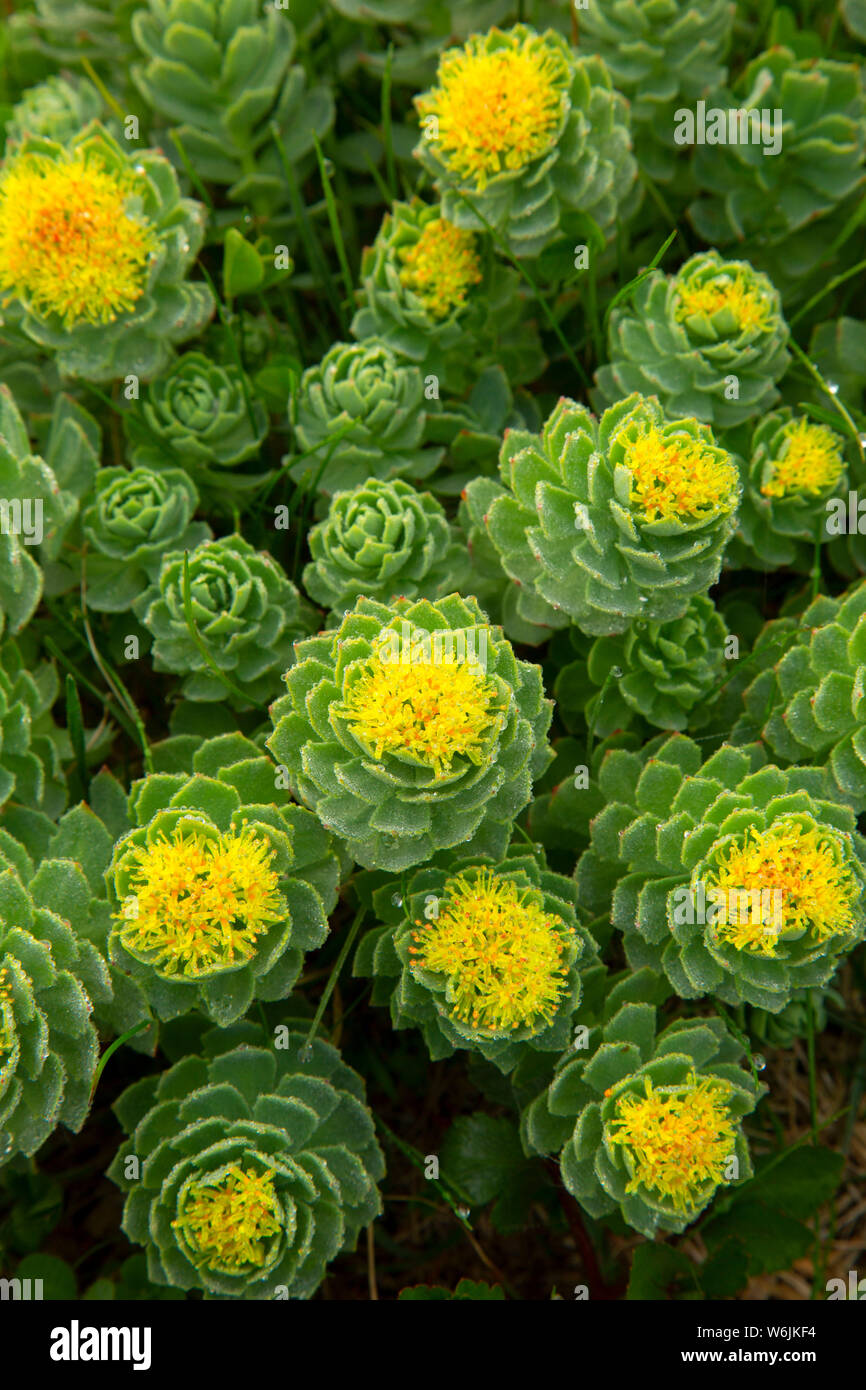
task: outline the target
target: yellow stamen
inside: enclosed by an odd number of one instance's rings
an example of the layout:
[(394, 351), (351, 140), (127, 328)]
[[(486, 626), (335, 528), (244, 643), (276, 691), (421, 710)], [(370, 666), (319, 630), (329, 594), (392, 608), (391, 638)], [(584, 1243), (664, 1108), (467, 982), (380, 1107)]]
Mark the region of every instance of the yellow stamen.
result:
[(728, 310), (733, 317), (737, 331), (764, 330), (769, 326), (773, 313), (773, 305), (769, 296), (757, 286), (747, 284), (742, 270), (732, 274), (721, 270), (716, 276), (701, 283), (678, 283), (675, 316), (680, 322), (692, 316), (713, 316), (723, 310)]
[(566, 969), (562, 959), (567, 928), (561, 918), (544, 910), (542, 896), (536, 889), (520, 888), (511, 880), (498, 878), (492, 870), (481, 870), (473, 875), (461, 874), (448, 882), (436, 920), (416, 924), (423, 929), (413, 933), (415, 966), (448, 976), (447, 995), (453, 1016), (479, 1030), (493, 1032), (551, 1022), (564, 988)]
[(816, 825), (805, 829), (799, 819), (781, 818), (763, 832), (751, 827), (741, 844), (735, 844), (723, 854), (720, 864), (707, 881), (709, 897), (714, 904), (713, 931), (719, 940), (761, 956), (775, 957), (781, 936), (805, 931), (819, 944), (837, 934), (851, 932), (855, 926), (855, 908), (862, 888), (842, 859), (840, 843), (832, 831)]
[(11, 998), (11, 989), (6, 968), (2, 967), (0, 971), (0, 1065), (1, 1067), (7, 1054), (12, 1051), (13, 1044), (12, 1037)]
[(470, 286), (481, 281), (482, 276), (474, 235), (441, 218), (436, 218), (427, 223), (415, 245), (400, 250), (399, 255), (403, 263), (400, 279), (402, 285), (416, 294), (433, 318), (443, 318), (465, 303)]
[(147, 259), (157, 242), (151, 226), (127, 213), (127, 204), (142, 176), (117, 173), (103, 167), (97, 156), (80, 153), (57, 161), (43, 155), (25, 153), (11, 163), (0, 180), (0, 288), (22, 299), (39, 314), (58, 314), (67, 328), (81, 322), (107, 323), (133, 308), (145, 289)]
[(435, 647), (432, 657), (403, 663), (386, 660), (387, 651), (373, 656), (334, 713), (345, 719), (355, 736), (380, 761), (384, 754), (393, 754), (431, 769), (437, 780), (451, 775), (454, 758), (465, 758), (478, 765), (484, 760), (484, 741), (503, 720), (497, 689), (475, 660), (457, 661), (451, 652), (443, 652), (442, 660), (435, 660)]
[(192, 1185), (185, 1194), (180, 1216), (171, 1224), (183, 1237), (193, 1256), (194, 1261), (214, 1272), (241, 1274), (263, 1265), (268, 1254), (267, 1243), (282, 1227), (280, 1206), (271, 1174), (259, 1174), (234, 1164), (213, 1183), (203, 1180)]
[(278, 889), (279, 874), (269, 866), (275, 851), (264, 841), (255, 839), (251, 832), (229, 832), (210, 839), (188, 826), (175, 828), (171, 840), (163, 836), (148, 846), (136, 846), (131, 853), (136, 866), (128, 890), (132, 908), (115, 914), (122, 923), (120, 942), (134, 955), (147, 954), (154, 969), (166, 977), (196, 977), (243, 965), (254, 956), (257, 939), (273, 924), (285, 918), (286, 904)]
[(657, 1198), (669, 1201), (677, 1212), (688, 1212), (705, 1196), (708, 1183), (715, 1188), (724, 1180), (725, 1168), (734, 1153), (736, 1137), (735, 1124), (727, 1106), (733, 1087), (717, 1077), (698, 1077), (693, 1073), (689, 1083), (672, 1089), (655, 1090), (650, 1079), (645, 1077), (645, 1096), (625, 1092), (616, 1103), (616, 1113), (608, 1128), (608, 1140), (623, 1147), (631, 1178), (626, 1188), (630, 1194), (644, 1188)]
[(447, 166), (457, 176), (475, 181), (482, 191), (491, 177), (501, 172), (522, 169), (548, 150), (556, 137), (564, 111), (570, 76), (567, 57), (559, 47), (539, 35), (510, 33), (507, 46), (488, 48), (490, 36), (472, 36), (463, 48), (448, 50), (438, 64), (438, 86), (415, 100), (423, 125), (435, 116), (430, 141)]
[(761, 494), (771, 497), (783, 497), (791, 493), (817, 496), (835, 484), (843, 471), (844, 463), (836, 434), (827, 427), (803, 418), (787, 424), (783, 430), (784, 438), (780, 456), (772, 461), (769, 480), (761, 487)]
[(731, 458), (684, 434), (664, 434), (657, 427), (650, 427), (627, 446), (625, 463), (632, 475), (630, 501), (645, 521), (698, 519), (731, 511), (736, 504), (738, 493), (738, 471)]

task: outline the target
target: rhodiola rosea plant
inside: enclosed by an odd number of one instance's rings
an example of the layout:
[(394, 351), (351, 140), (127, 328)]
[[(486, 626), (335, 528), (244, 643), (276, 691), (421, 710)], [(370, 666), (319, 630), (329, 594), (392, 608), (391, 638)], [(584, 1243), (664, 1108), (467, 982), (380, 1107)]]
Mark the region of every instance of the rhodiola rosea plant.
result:
[(141, 0), (28, 0), (0, 25), (0, 1279), (42, 1279), (46, 1297), (104, 1301), (477, 1301), (828, 1299), (866, 1257), (862, 1219), (866, 836), (866, 31), (863, 7), (645, 0), (434, 0)]

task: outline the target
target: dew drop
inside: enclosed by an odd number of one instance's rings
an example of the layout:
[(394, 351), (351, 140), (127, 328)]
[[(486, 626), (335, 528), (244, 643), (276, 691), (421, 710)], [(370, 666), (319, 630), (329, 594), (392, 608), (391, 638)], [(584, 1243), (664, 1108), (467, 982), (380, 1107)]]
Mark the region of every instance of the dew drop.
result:
[(766, 1067), (767, 1063), (763, 1055), (759, 1054), (754, 1054), (752, 1059), (756, 1071), (763, 1071)]
[(392, 904), (396, 907), (402, 907), (403, 903), (402, 895), (394, 894), (391, 899)]
[(829, 381), (825, 384), (827, 384), (827, 388), (830, 393), (834, 395), (837, 395), (840, 389), (839, 383), (835, 382)]
[(621, 678), (623, 675), (623, 669), (618, 666), (613, 666), (611, 669), (611, 673), (614, 678), (617, 679)]

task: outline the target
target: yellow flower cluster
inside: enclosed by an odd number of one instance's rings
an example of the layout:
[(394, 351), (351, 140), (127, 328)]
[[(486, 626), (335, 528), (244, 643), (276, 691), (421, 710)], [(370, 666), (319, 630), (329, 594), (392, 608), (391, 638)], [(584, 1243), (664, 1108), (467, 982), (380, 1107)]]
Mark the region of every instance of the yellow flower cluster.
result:
[(262, 1267), (267, 1254), (267, 1241), (281, 1230), (281, 1210), (271, 1174), (259, 1174), (234, 1164), (214, 1182), (201, 1181), (192, 1185), (184, 1195), (180, 1216), (171, 1223), (183, 1236), (195, 1259), (209, 1269), (233, 1275), (247, 1273), (250, 1267)]
[(627, 1091), (616, 1102), (615, 1117), (608, 1125), (608, 1141), (622, 1147), (631, 1177), (626, 1189), (630, 1194), (645, 1188), (657, 1200), (669, 1201), (677, 1211), (685, 1213), (704, 1195), (708, 1183), (715, 1187), (724, 1180), (726, 1166), (734, 1154), (736, 1130), (728, 1105), (732, 1088), (724, 1080), (713, 1077), (693, 1077), (689, 1084), (670, 1089), (655, 1089), (649, 1077), (645, 1079), (645, 1093), (642, 1097)]
[(650, 427), (629, 444), (626, 451), (625, 463), (631, 474), (630, 502), (646, 522), (673, 520), (694, 520), (732, 510), (738, 495), (739, 472), (732, 460), (687, 435), (664, 434), (658, 428)]
[(431, 316), (440, 319), (462, 306), (472, 285), (479, 283), (482, 277), (475, 236), (442, 218), (436, 218), (427, 223), (415, 245), (400, 249), (399, 255), (404, 265), (400, 275), (401, 284), (418, 296)]
[(457, 661), (447, 652), (441, 660), (414, 660), (404, 663), (385, 661), (380, 653), (372, 658), (334, 713), (345, 719), (353, 733), (378, 761), (387, 753), (432, 769), (437, 781), (451, 775), (454, 759), (461, 756), (479, 765), (484, 756), (484, 742), (500, 719), (496, 686), (486, 678), (481, 666), (473, 661)]
[(490, 49), (482, 36), (472, 36), (464, 47), (447, 51), (440, 61), (437, 86), (415, 102), (431, 143), (450, 171), (460, 178), (473, 181), (481, 192), (492, 177), (504, 171), (519, 171), (548, 150), (557, 135), (566, 106), (570, 75), (566, 55), (542, 36), (531, 34), (510, 36), (509, 44)]
[(792, 494), (819, 495), (837, 482), (844, 468), (844, 462), (833, 431), (827, 427), (804, 418), (790, 422), (784, 429), (784, 443), (780, 457), (772, 461), (770, 477), (761, 489), (762, 495), (779, 498)]
[(545, 911), (538, 891), (519, 887), (510, 879), (499, 879), (493, 871), (483, 870), (476, 875), (461, 874), (449, 881), (436, 919), (424, 924), (413, 936), (417, 944), (412, 950), (416, 967), (448, 976), (447, 995), (454, 1016), (477, 1030), (495, 1033), (552, 1020), (564, 987), (565, 968), (563, 962), (565, 924), (560, 917)]
[[(742, 843), (732, 845), (722, 856), (720, 865), (708, 882), (710, 894), (718, 894), (719, 909), (715, 915), (714, 930), (719, 940), (764, 956), (775, 956), (781, 935), (806, 931), (819, 943), (832, 936), (852, 930), (855, 920), (854, 910), (860, 890), (857, 881), (841, 859), (839, 848), (831, 833), (818, 827), (806, 828), (795, 818), (781, 818), (763, 832), (751, 827)], [(736, 909), (742, 893), (753, 894), (756, 902), (762, 893), (777, 893), (780, 912), (767, 923), (761, 910), (744, 914)]]
[(733, 275), (723, 272), (702, 283), (682, 284), (677, 287), (675, 316), (680, 322), (697, 315), (710, 317), (724, 310), (730, 311), (738, 332), (767, 329), (774, 309), (769, 297), (757, 287), (747, 283), (741, 270)]
[(21, 299), (39, 315), (58, 314), (68, 329), (79, 323), (107, 323), (132, 310), (144, 291), (148, 258), (158, 244), (152, 226), (128, 213), (128, 202), (136, 190), (136, 173), (120, 174), (105, 168), (96, 157), (81, 152), (59, 161), (30, 152), (12, 161), (0, 181), (0, 289)]
[(270, 866), (274, 850), (248, 831), (225, 833), (211, 839), (188, 825), (174, 829), (171, 839), (164, 837), (131, 851), (134, 866), (125, 910), (115, 915), (122, 924), (120, 941), (134, 955), (146, 954), (157, 971), (167, 977), (201, 977), (245, 964), (253, 957), (257, 939), (286, 915), (286, 904), (278, 888), (278, 873)]

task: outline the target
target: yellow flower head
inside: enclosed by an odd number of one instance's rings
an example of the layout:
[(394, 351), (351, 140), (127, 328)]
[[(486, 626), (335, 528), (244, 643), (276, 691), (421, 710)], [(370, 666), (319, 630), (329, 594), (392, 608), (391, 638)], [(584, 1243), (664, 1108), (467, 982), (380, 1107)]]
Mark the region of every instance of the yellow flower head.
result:
[(435, 633), (431, 649), (418, 659), (387, 661), (388, 649), (382, 646), (368, 662), (334, 713), (345, 720), (353, 733), (378, 761), (389, 753), (432, 770), (437, 780), (451, 776), (454, 758), (461, 757), (480, 765), (485, 756), (484, 741), (503, 719), (498, 691), (477, 660), (457, 660), (457, 654), (445, 647), (437, 652)]
[(438, 85), (415, 101), (430, 143), (452, 174), (475, 183), (482, 191), (490, 178), (504, 171), (520, 171), (548, 150), (557, 136), (566, 107), (570, 75), (568, 57), (560, 46), (535, 33), (512, 31), (504, 36), (494, 29), (491, 34), (508, 39), (507, 45), (490, 47), (490, 34), (472, 36), (464, 47), (447, 51), (439, 62)]
[(267, 1258), (267, 1241), (279, 1232), (282, 1226), (280, 1206), (271, 1174), (259, 1174), (234, 1164), (213, 1182), (203, 1180), (190, 1185), (183, 1196), (180, 1214), (171, 1225), (181, 1234), (195, 1262), (214, 1272), (232, 1275), (248, 1273), (251, 1268), (260, 1268)]
[(519, 887), (511, 880), (497, 877), (492, 870), (482, 870), (470, 877), (463, 872), (448, 882), (436, 920), (415, 924), (423, 929), (412, 934), (417, 946), (411, 949), (416, 967), (447, 975), (447, 996), (453, 1016), (476, 1030), (498, 1033), (525, 1025), (534, 1026), (551, 1022), (564, 989), (567, 967), (563, 962), (565, 923), (557, 915), (545, 911), (538, 891)]
[(751, 827), (742, 842), (726, 849), (708, 881), (708, 898), (713, 904), (713, 931), (719, 940), (761, 956), (775, 957), (781, 936), (806, 931), (816, 943), (856, 928), (855, 910), (862, 888), (842, 858), (839, 843), (832, 832), (816, 825), (804, 827), (800, 819), (782, 817), (763, 832)]
[(697, 520), (732, 511), (738, 499), (739, 474), (731, 458), (687, 434), (663, 434), (659, 428), (651, 426), (626, 446), (625, 463), (631, 474), (630, 502), (645, 522), (674, 520), (681, 521)]
[(398, 251), (403, 267), (400, 273), (400, 283), (420, 298), (431, 317), (442, 319), (465, 303), (470, 286), (479, 283), (482, 277), (475, 236), (442, 218), (437, 218), (427, 222), (416, 244)]
[(788, 423), (783, 429), (784, 441), (779, 457), (771, 462), (769, 480), (760, 488), (763, 495), (778, 498), (793, 494), (819, 495), (837, 482), (844, 468), (844, 463), (837, 436), (828, 427), (814, 423), (805, 417)]
[(152, 226), (130, 215), (126, 208), (142, 176), (106, 169), (96, 155), (80, 152), (57, 160), (27, 151), (11, 162), (0, 179), (0, 288), (25, 301), (38, 315), (58, 314), (68, 329), (79, 323), (107, 323), (132, 310), (145, 289), (147, 259), (157, 244)]
[(686, 1213), (705, 1198), (708, 1184), (715, 1188), (724, 1180), (726, 1165), (734, 1154), (736, 1137), (735, 1122), (729, 1110), (730, 1084), (716, 1077), (698, 1077), (693, 1073), (689, 1083), (673, 1088), (654, 1089), (650, 1078), (645, 1078), (645, 1093), (642, 1097), (627, 1091), (616, 1102), (614, 1119), (606, 1127), (609, 1143), (621, 1146), (631, 1177), (626, 1189), (630, 1194), (644, 1188), (657, 1198), (671, 1203), (676, 1211)]
[(198, 834), (189, 825), (176, 827), (170, 839), (162, 836), (149, 845), (137, 846), (130, 852), (134, 866), (123, 911), (115, 915), (122, 924), (120, 941), (132, 954), (147, 954), (153, 967), (165, 977), (199, 977), (246, 964), (255, 954), (257, 938), (286, 916), (286, 904), (278, 888), (279, 875), (270, 865), (274, 849), (248, 831), (222, 833), (213, 839)]
[(694, 316), (713, 316), (724, 310), (728, 311), (734, 322), (734, 331), (765, 330), (770, 326), (774, 311), (772, 298), (759, 286), (747, 283), (744, 272), (738, 269), (733, 275), (728, 271), (722, 270), (710, 279), (680, 283), (677, 287), (675, 313), (678, 322)]

